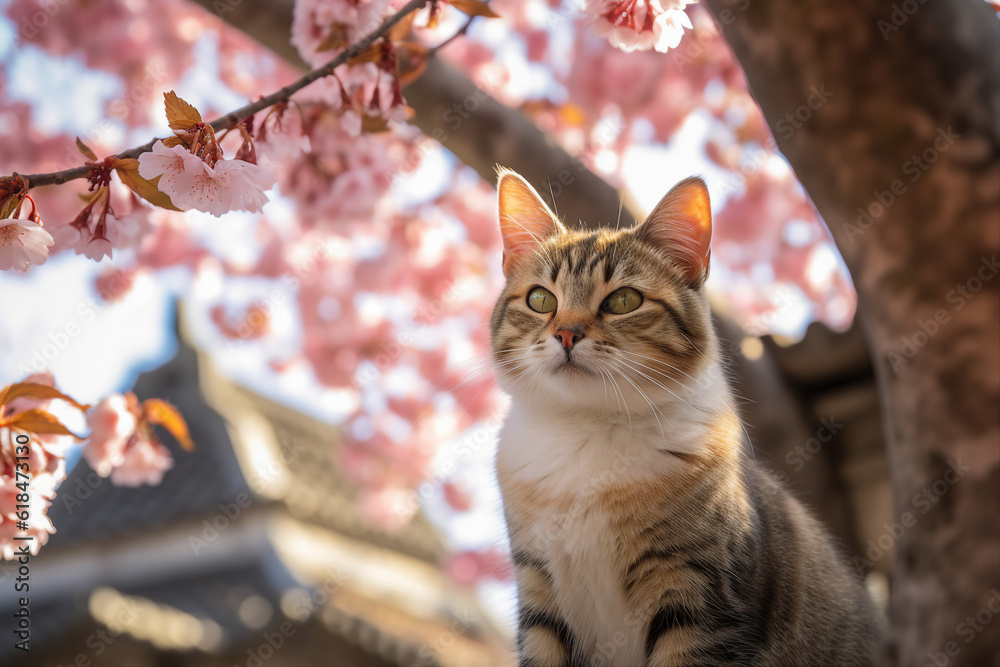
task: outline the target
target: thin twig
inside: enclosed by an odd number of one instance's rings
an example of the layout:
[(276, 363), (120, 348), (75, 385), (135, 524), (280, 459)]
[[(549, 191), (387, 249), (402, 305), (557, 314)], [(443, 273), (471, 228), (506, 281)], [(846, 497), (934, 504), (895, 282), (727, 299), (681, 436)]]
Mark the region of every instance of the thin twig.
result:
[(473, 21), (477, 18), (475, 15), (470, 15), (461, 29), (449, 37), (444, 41), (428, 50), (427, 55), (429, 57), (436, 55), (437, 52), (459, 37), (466, 34)]
[[(357, 56), (385, 34), (407, 15), (422, 8), (430, 0), (411, 0), (405, 6), (384, 21), (378, 28), (347, 48), (325, 65), (308, 73), (293, 83), (252, 103), (246, 105), (211, 122), (212, 128), (217, 131), (235, 127), (246, 118), (279, 102), (287, 101), (290, 96), (315, 81), (333, 73), (335, 68)], [(80, 166), (63, 171), (25, 176), (31, 188), (48, 185), (57, 185), (73, 180), (88, 177), (90, 167)], [(151, 151), (153, 146), (158, 139), (154, 139), (144, 145), (129, 149), (118, 154), (119, 158), (135, 158), (144, 153)]]

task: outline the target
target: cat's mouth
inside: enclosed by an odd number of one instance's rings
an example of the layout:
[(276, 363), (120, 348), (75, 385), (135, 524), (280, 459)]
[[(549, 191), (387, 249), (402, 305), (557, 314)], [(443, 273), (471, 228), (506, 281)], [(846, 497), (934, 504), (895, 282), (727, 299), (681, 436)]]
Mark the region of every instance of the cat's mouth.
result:
[(559, 373), (597, 375), (594, 370), (582, 364), (571, 355), (567, 355), (556, 362), (553, 371)]

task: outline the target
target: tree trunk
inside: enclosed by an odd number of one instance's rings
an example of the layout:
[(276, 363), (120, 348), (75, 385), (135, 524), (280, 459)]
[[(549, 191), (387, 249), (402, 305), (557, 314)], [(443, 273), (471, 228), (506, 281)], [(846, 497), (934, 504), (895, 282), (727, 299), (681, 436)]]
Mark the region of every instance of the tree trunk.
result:
[(906, 667), (922, 665), (1000, 665), (1000, 510), (996, 501), (1000, 479), (1000, 289), (997, 264), (1000, 229), (1000, 44), (997, 18), (984, 2), (831, 2), (707, 0), (711, 10), (745, 70), (751, 88), (782, 150), (826, 221), (854, 279), (878, 378), (892, 472), (897, 526), (886, 531), (897, 543), (891, 609), (894, 633), (885, 662)]

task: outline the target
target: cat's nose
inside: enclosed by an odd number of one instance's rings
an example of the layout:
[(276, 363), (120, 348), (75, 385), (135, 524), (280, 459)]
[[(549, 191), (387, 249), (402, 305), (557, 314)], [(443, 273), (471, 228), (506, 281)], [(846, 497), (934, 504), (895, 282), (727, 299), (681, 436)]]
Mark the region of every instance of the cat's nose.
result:
[(584, 337), (584, 332), (582, 327), (574, 327), (566, 329), (560, 329), (555, 332), (555, 337), (560, 340), (563, 347), (568, 350), (572, 348), (576, 343)]

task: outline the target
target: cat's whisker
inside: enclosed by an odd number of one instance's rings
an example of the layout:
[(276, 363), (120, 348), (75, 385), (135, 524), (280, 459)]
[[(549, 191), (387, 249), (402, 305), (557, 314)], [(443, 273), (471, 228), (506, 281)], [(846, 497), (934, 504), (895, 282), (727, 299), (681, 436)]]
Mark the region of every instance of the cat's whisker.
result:
[(524, 355), (523, 357), (507, 360), (500, 362), (493, 362), (480, 367), (467, 370), (460, 375), (460, 377), (449, 385), (444, 387), (438, 386), (436, 390), (449, 392), (478, 377), (483, 373), (492, 370), (498, 370), (503, 367), (521, 363), (530, 358), (530, 355)]
[[(694, 410), (694, 406), (693, 406), (671, 390), (651, 377), (640, 371), (633, 366), (627, 361), (623, 359), (616, 359), (616, 361), (624, 365), (631, 370), (641, 375), (666, 391), (683, 403)], [(635, 364), (639, 362), (631, 362)]]
[[(662, 425), (656, 412), (662, 414), (645, 393), (628, 375), (619, 369), (623, 378), (631, 384), (650, 407), (653, 415), (661, 432), (661, 437), (665, 446), (667, 445), (666, 437)], [(663, 419), (666, 419), (665, 414)]]
[(626, 414), (628, 419), (629, 425), (629, 429), (630, 435), (632, 432), (632, 421), (630, 412), (627, 401), (617, 382), (614, 378), (612, 374), (609, 372), (608, 376), (611, 381), (615, 387), (621, 397), (621, 402), (624, 406)]
[(608, 410), (609, 408), (608, 403), (608, 399), (607, 390), (608, 392), (607, 381), (603, 369), (598, 369), (601, 374), (603, 387), (604, 391), (605, 405), (605, 409)]
[[(750, 435), (742, 419), (739, 419), (737, 414), (737, 420), (740, 424), (742, 430), (747, 439), (747, 443), (750, 449), (751, 457), (755, 458), (755, 452)], [(690, 346), (704, 358), (708, 361), (711, 362), (708, 356), (701, 350), (682, 332), (678, 331), (683, 338), (687, 341)], [(713, 395), (718, 396), (713, 391)], [(733, 390), (734, 394), (736, 393), (734, 388)]]
[[(439, 374), (438, 379), (433, 380), (434, 390), (439, 391), (450, 391), (480, 374), (498, 366), (508, 365), (517, 361), (528, 358), (528, 354), (515, 358), (498, 361), (489, 356), (484, 354), (474, 356), (446, 366), (445, 371)], [(447, 386), (443, 386), (443, 380), (449, 370), (458, 370), (459, 378), (450, 382)], [(464, 364), (467, 368), (461, 369)]]
[[(607, 379), (610, 379), (610, 372), (605, 369), (605, 365), (599, 362), (595, 365), (602, 374), (602, 382), (604, 382), (605, 397), (606, 407), (608, 407), (607, 384)], [(622, 405), (617, 392), (616, 392), (615, 397), (618, 404), (618, 410), (621, 411)]]
[[(619, 348), (615, 348), (620, 352), (631, 355), (644, 358), (664, 365), (687, 376), (701, 386), (706, 388), (712, 396), (722, 401), (722, 399), (716, 391), (702, 381), (694, 378), (680, 369), (664, 361), (651, 357)], [(747, 443), (751, 451), (751, 455), (755, 457), (754, 449), (748, 432), (745, 425), (741, 419), (738, 419), (742, 430), (747, 439)], [(634, 362), (653, 372), (669, 377), (661, 371), (658, 371), (638, 362)], [(721, 417), (726, 415), (716, 406), (711, 406), (712, 410)], [(690, 391), (686, 386), (678, 382), (685, 390)], [(667, 391), (671, 391), (661, 384), (656, 383)], [(651, 377), (650, 380), (655, 382)]]
[[(633, 385), (643, 398), (649, 403), (651, 408), (662, 416), (667, 422), (668, 426), (670, 426), (670, 421), (659, 407), (649, 399), (648, 395), (639, 387), (635, 385)], [(646, 379), (653, 380), (646, 375), (623, 360), (617, 359), (613, 359), (618, 365), (619, 372), (622, 372), (622, 367), (636, 373)], [(628, 379), (624, 372), (622, 374)]]
[[(519, 383), (527, 374), (526, 372), (520, 375), (507, 389), (508, 393), (509, 393), (511, 389)], [(522, 366), (519, 366), (516, 368), (520, 368), (528, 364), (523, 364)], [(511, 371), (506, 372), (503, 377), (510, 373)]]

